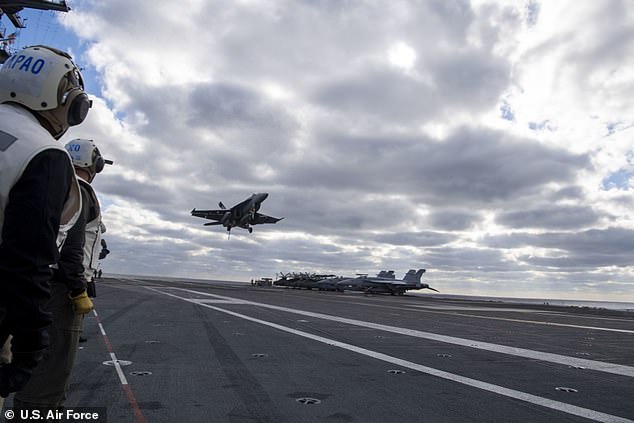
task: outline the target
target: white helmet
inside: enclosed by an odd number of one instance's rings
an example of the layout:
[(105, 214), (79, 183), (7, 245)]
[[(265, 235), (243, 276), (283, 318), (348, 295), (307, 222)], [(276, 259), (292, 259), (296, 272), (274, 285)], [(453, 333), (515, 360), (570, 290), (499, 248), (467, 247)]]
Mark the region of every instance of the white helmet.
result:
[(84, 91), (84, 85), (80, 72), (67, 53), (47, 46), (26, 47), (6, 60), (0, 69), (0, 103), (6, 103), (11, 102), (20, 104), (34, 112), (43, 126), (57, 139), (65, 133), (69, 126), (77, 125), (84, 120), (92, 103)]
[(75, 139), (68, 142), (65, 146), (71, 157), (74, 166), (86, 170), (90, 175), (90, 183), (95, 175), (103, 170), (105, 164), (112, 164), (111, 160), (105, 160), (98, 149), (93, 140), (85, 139)]

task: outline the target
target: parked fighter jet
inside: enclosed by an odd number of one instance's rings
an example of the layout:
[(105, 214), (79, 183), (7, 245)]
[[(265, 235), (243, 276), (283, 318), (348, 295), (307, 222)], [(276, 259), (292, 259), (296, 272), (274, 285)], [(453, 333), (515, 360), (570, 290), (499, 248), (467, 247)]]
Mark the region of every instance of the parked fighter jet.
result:
[(222, 225), (227, 228), (227, 232), (230, 233), (231, 228), (236, 227), (247, 229), (252, 234), (252, 225), (268, 223), (274, 224), (284, 218), (277, 218), (258, 213), (257, 212), (260, 208), (262, 202), (268, 197), (268, 193), (255, 193), (245, 200), (229, 209), (227, 209), (221, 201), (219, 204), (220, 210), (198, 210), (194, 208), (191, 212), (192, 216), (200, 217), (216, 221), (203, 224), (204, 226), (217, 225)]
[[(321, 290), (336, 290), (335, 282), (342, 279), (332, 274), (322, 274), (303, 272), (290, 272), (286, 274), (281, 272), (278, 279), (273, 282), (274, 286), (280, 286), (296, 288), (304, 288), (310, 290), (314, 288)], [(327, 285), (326, 281), (331, 281), (331, 283)]]
[(407, 290), (420, 289), (430, 289), (437, 292), (437, 290), (424, 283), (420, 283), (420, 278), (426, 269), (420, 269), (417, 271), (410, 269), (405, 275), (403, 280), (396, 280), (393, 271), (382, 271), (375, 277), (368, 277), (367, 274), (363, 274), (358, 277), (337, 282), (337, 286), (345, 290), (356, 290), (363, 291), (367, 293), (388, 293), (392, 295), (403, 295)]

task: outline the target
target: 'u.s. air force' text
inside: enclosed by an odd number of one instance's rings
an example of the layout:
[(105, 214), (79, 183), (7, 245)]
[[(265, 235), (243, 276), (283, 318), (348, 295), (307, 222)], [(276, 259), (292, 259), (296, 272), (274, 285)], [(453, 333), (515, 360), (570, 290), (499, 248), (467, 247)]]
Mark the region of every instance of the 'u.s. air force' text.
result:
[(79, 423), (85, 422), (94, 423), (106, 423), (106, 408), (92, 409), (79, 411), (74, 409), (56, 410), (58, 409), (44, 410), (39, 410), (35, 409), (31, 410), (21, 409), (12, 410), (8, 409), (5, 411), (4, 416), (7, 422), (16, 419), (26, 422), (53, 421)]

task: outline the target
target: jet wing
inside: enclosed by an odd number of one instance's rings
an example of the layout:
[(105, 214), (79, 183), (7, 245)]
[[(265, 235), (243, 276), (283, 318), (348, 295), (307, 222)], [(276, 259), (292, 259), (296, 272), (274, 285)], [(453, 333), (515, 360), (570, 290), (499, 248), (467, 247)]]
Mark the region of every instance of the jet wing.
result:
[(236, 210), (241, 210), (247, 205), (251, 202), (251, 197), (250, 197), (237, 204), (230, 208), (231, 211)]
[(266, 223), (273, 224), (283, 219), (284, 218), (277, 218), (270, 216), (258, 213), (255, 213), (253, 221), (251, 224), (264, 224)]
[(403, 286), (407, 285), (407, 283), (401, 281), (389, 280), (368, 279), (364, 282), (375, 286), (392, 286), (396, 287)]
[(194, 209), (191, 211), (191, 215), (194, 216), (212, 220), (221, 220), (224, 215), (227, 211), (228, 210), (200, 210)]
[(409, 287), (406, 289), (429, 289), (434, 291), (439, 292), (437, 289), (430, 287), (427, 283), (422, 283), (419, 288), (412, 288), (412, 285), (406, 282), (402, 281), (398, 281), (380, 280), (373, 279), (371, 280), (367, 280), (363, 283), (368, 286), (381, 287), (388, 287), (391, 289), (398, 289), (404, 287)]

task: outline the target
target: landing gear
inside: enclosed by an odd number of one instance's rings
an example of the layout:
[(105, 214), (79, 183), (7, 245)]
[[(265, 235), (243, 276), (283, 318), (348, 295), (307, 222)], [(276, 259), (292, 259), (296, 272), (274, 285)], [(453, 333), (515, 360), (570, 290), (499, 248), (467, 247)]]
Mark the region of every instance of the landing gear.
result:
[(249, 233), (252, 233), (253, 229), (254, 228), (249, 227), (248, 230)]

